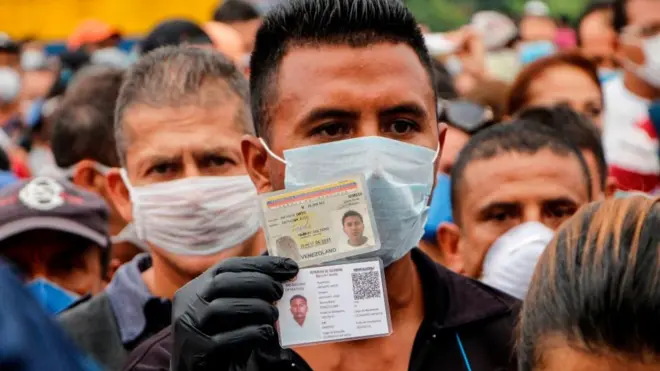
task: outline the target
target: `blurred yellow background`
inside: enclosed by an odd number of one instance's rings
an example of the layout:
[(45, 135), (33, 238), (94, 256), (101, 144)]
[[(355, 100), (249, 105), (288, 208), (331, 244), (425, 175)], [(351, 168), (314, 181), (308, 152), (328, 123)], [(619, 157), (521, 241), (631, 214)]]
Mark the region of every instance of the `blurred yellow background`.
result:
[(118, 27), (123, 34), (129, 36), (143, 34), (164, 19), (174, 17), (182, 17), (201, 22), (210, 20), (214, 9), (221, 2), (218, 0), (0, 0), (0, 31), (8, 33), (12, 38), (34, 37), (45, 40), (65, 40), (80, 21), (90, 18), (97, 18)]

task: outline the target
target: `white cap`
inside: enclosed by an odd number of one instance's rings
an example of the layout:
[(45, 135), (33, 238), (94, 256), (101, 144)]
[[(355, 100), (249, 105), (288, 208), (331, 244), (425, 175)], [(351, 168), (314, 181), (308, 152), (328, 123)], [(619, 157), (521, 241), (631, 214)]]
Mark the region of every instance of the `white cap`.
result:
[(549, 16), (550, 12), (548, 5), (544, 2), (540, 0), (532, 0), (527, 2), (524, 8), (524, 14), (529, 16), (533, 16), (544, 17)]
[(510, 18), (503, 14), (495, 11), (481, 11), (474, 14), (471, 21), (472, 26), (480, 35), (483, 41), (485, 47), (489, 50), (497, 49), (503, 47), (515, 37), (517, 33), (517, 28), (515, 24)]
[(522, 300), (526, 296), (529, 285), (538, 260), (547, 246), (553, 238), (554, 232), (543, 224), (536, 222), (529, 222), (517, 226), (511, 229), (497, 239), (490, 248), (484, 260), (481, 281), (490, 286), (498, 289), (514, 297)]

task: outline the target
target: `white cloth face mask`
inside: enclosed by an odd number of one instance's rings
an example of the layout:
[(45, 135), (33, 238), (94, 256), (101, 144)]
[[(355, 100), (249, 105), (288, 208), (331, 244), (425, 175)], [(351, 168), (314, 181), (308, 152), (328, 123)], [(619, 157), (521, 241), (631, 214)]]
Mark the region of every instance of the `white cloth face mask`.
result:
[(628, 60), (623, 60), (623, 66), (654, 87), (660, 88), (660, 34), (652, 37), (646, 38), (637, 43), (644, 53), (644, 63), (639, 66)]
[(262, 143), (272, 157), (286, 164), (285, 175), (285, 188), (292, 189), (322, 183), (346, 176), (361, 174), (365, 176), (370, 195), (375, 220), (381, 243), (381, 249), (355, 258), (380, 257), (385, 267), (400, 259), (418, 244), (423, 234), (428, 212), (428, 203), (434, 180), (434, 163), (437, 158), (439, 150), (434, 151), (427, 148), (377, 136), (371, 136), (344, 140), (299, 148), (284, 151), (284, 160), (274, 154), (262, 139)]
[(554, 237), (554, 232), (544, 225), (538, 222), (526, 222), (511, 229), (497, 239), (489, 249), (484, 260), (481, 281), (490, 286), (498, 289), (514, 297), (522, 300), (526, 295), (530, 282), (537, 263), (544, 250)]
[(138, 239), (146, 241), (159, 248), (178, 255), (196, 255), (205, 256), (215, 254), (238, 245), (254, 235), (260, 227), (260, 222), (256, 189), (248, 176), (213, 176), (191, 177), (143, 186), (131, 186), (126, 173), (122, 168), (121, 173), (130, 194), (133, 213), (133, 221)]

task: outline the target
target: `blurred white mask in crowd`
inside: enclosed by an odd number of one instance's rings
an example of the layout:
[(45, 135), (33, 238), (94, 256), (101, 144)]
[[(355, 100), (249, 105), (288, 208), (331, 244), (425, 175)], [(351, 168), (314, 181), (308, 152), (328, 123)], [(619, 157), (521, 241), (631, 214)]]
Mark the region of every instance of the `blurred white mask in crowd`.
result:
[(114, 47), (110, 47), (96, 50), (91, 56), (91, 62), (94, 64), (104, 65), (122, 69), (128, 68), (131, 64), (131, 60), (128, 54), (118, 48)]
[(534, 270), (539, 259), (546, 247), (551, 241), (554, 235), (553, 231), (539, 222), (529, 222), (517, 226), (511, 229), (494, 242), (490, 248), (484, 260), (481, 281), (490, 286), (498, 289), (512, 296), (522, 300), (526, 295)]
[(516, 37), (518, 31), (514, 22), (505, 15), (494, 11), (481, 11), (474, 14), (471, 21), (472, 26), (478, 33), (480, 35), (487, 50), (496, 50), (504, 47), (512, 40)]
[(0, 102), (5, 104), (14, 102), (20, 94), (21, 88), (21, 78), (19, 73), (15, 69), (8, 67), (0, 67)]
[(638, 45), (644, 53), (644, 63), (637, 65), (628, 60), (624, 60), (623, 63), (624, 67), (634, 73), (649, 84), (657, 88), (660, 88), (660, 34), (642, 39), (635, 42), (629, 38), (624, 37), (625, 41), (633, 45)]
[(37, 49), (29, 49), (22, 52), (21, 57), (21, 68), (25, 71), (33, 71), (43, 69), (48, 66), (48, 60), (45, 53), (41, 50)]

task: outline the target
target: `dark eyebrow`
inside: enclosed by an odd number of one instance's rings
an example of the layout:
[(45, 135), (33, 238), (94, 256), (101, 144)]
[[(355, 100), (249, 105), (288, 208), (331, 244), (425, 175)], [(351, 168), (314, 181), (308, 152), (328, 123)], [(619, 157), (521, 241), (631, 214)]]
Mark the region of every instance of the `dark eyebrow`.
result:
[(380, 111), (379, 114), (381, 116), (388, 116), (400, 114), (405, 114), (414, 115), (420, 117), (427, 117), (427, 112), (423, 108), (417, 104), (413, 103), (407, 103), (385, 109)]
[(570, 198), (566, 197), (561, 197), (557, 198), (551, 199), (544, 201), (544, 204), (554, 206), (567, 206), (565, 205), (573, 206), (577, 206), (578, 202)]
[(359, 113), (335, 108), (317, 108), (310, 112), (306, 117), (304, 121), (311, 123), (323, 120), (330, 119), (348, 119), (355, 120), (359, 118)]
[(500, 209), (504, 211), (518, 210), (520, 208), (520, 204), (517, 202), (494, 202), (486, 205), (479, 210), (479, 217), (482, 218), (489, 212), (496, 209)]

